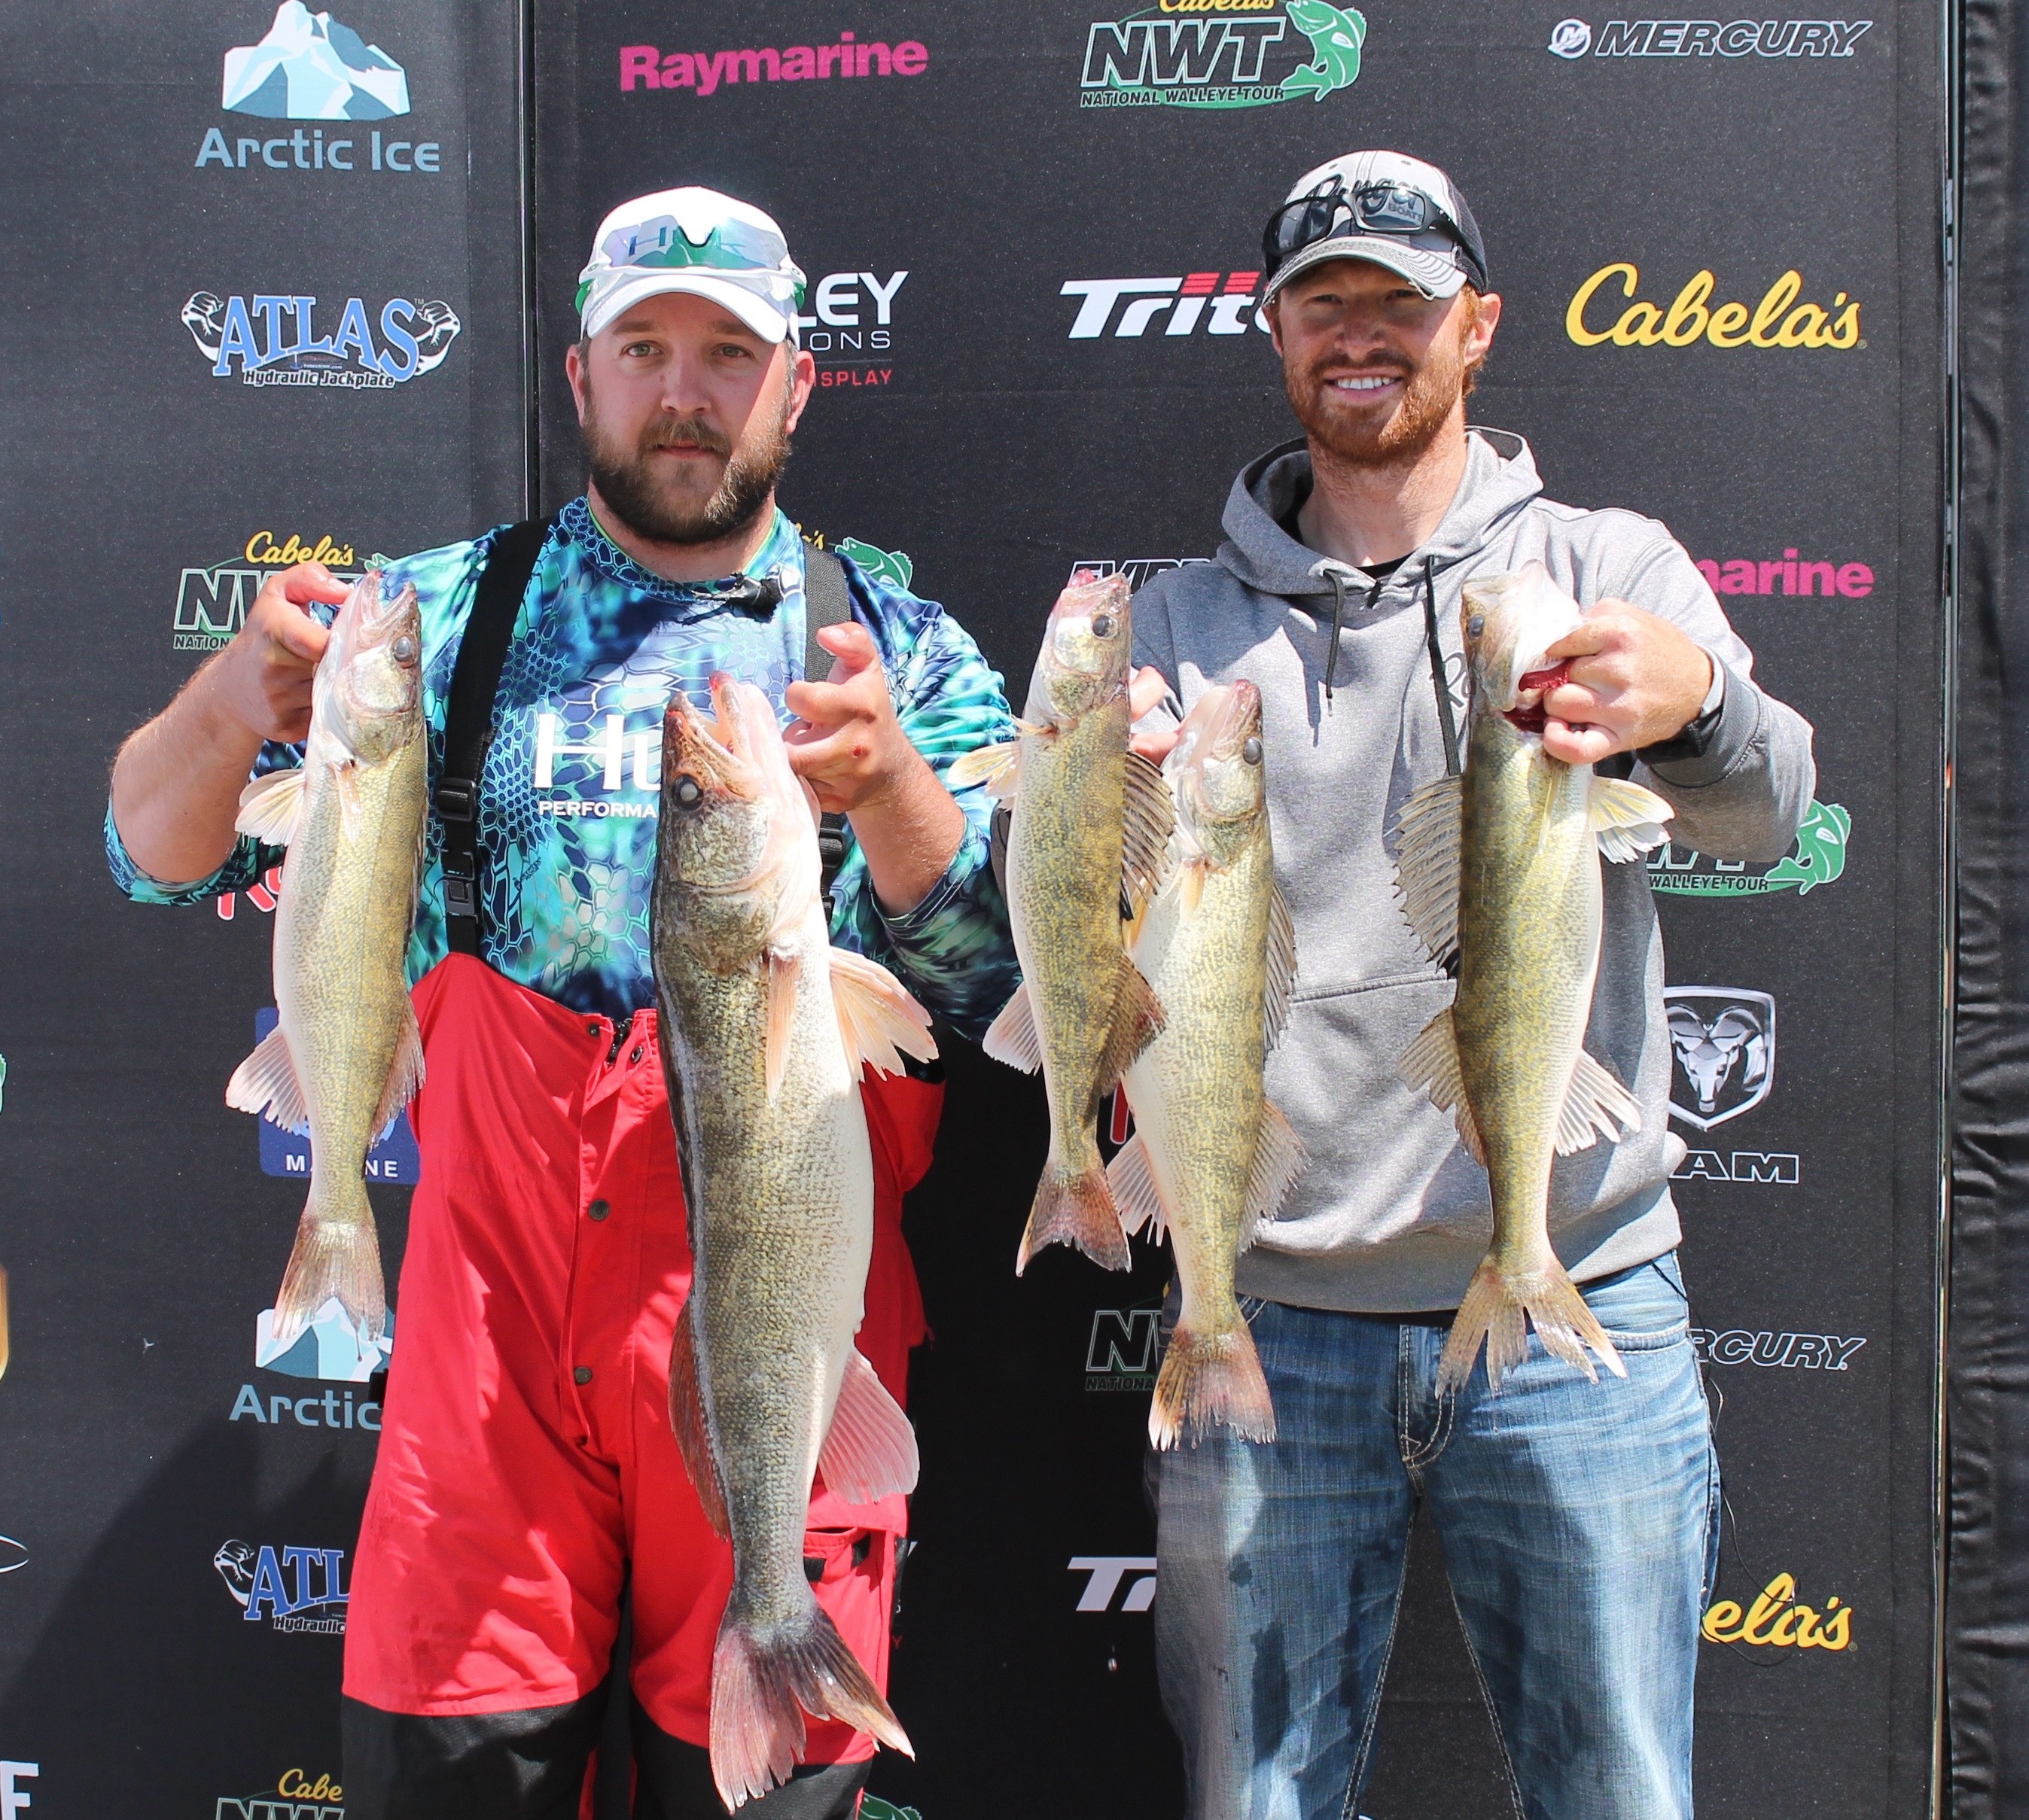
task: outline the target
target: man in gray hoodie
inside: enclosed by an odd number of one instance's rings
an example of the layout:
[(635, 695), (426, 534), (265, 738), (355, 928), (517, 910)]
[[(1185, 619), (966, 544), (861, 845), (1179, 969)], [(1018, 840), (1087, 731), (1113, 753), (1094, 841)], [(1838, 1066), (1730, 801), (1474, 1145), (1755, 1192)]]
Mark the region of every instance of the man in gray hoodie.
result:
[(1351, 1813), (1367, 1766), (1415, 1507), (1428, 1505), (1521, 1811), (1539, 1820), (1671, 1820), (1690, 1815), (1692, 1694), (1699, 1623), (1716, 1555), (1718, 1475), (1675, 1251), (1663, 947), (1644, 866), (1604, 865), (1604, 936), (1586, 1045), (1630, 1084), (1643, 1113), (1639, 1132), (1557, 1161), (1549, 1207), (1552, 1242), (1628, 1368), (1594, 1384), (1531, 1342), (1495, 1399), (1482, 1371), (1455, 1397), (1436, 1396), (1437, 1356), (1491, 1230), (1487, 1175), (1459, 1146), (1452, 1120), (1398, 1077), (1395, 1065), (1452, 988), (1418, 948), (1394, 897), (1392, 820), (1408, 792), (1450, 769), (1463, 720), (1460, 599), (1464, 582), (1541, 562), (1589, 615), (1545, 661), (1572, 660), (1544, 702), (1550, 753), (1639, 780), (1673, 805), (1676, 841), (1724, 859), (1773, 862), (1788, 851), (1815, 784), (1808, 724), (1752, 681), (1752, 659), (1686, 553), (1661, 524), (1625, 510), (1584, 510), (1545, 500), (1526, 443), (1508, 432), (1467, 428), (1464, 401), (1500, 321), (1477, 224), (1444, 172), (1399, 154), (1363, 151), (1308, 172), (1268, 224), (1265, 306), (1303, 439), (1257, 458), (1234, 481), (1217, 561), (1163, 573), (1136, 596), (1137, 748), (1159, 758), (1176, 737), (1174, 703), (1243, 676), (1261, 690), (1274, 850), (1296, 925), (1297, 992), (1267, 1085), (1304, 1143), (1309, 1165), (1238, 1274), (1279, 1422), (1272, 1444), (1218, 1436), (1160, 1457), (1159, 1649), (1165, 1704), (1184, 1742), (1193, 1820), (1308, 1820)]

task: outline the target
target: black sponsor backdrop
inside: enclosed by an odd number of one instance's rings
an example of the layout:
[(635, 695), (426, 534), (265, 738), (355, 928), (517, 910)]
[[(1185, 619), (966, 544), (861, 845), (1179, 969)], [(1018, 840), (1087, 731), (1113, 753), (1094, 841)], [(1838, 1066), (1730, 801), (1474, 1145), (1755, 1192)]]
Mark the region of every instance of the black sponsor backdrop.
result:
[[(1474, 411), (1532, 442), (1553, 495), (1669, 521), (1697, 557), (1864, 562), (1864, 596), (1727, 595), (1776, 691), (1819, 727), (1820, 795), (1850, 814), (1843, 873), (1806, 894), (1674, 897), (1664, 903), (1673, 982), (1772, 994), (1779, 1010), (1771, 1091), (1711, 1136), (1685, 1135), (1726, 1166), (1736, 1149), (1795, 1158), (1794, 1184), (1691, 1181), (1683, 1185), (1694, 1321), (1711, 1331), (1862, 1337), (1843, 1372), (1716, 1364), (1710, 1373), (1733, 1518), (1719, 1592), (1743, 1606), (1780, 1574), (1819, 1612), (1853, 1613), (1845, 1651), (1707, 1645), (1701, 1681), (1700, 1801), (1708, 1812), (1916, 1812), (1929, 1770), (1940, 747), (1937, 196), (1940, 109), (1934, 10), (1882, 8), (1849, 58), (1559, 59), (1546, 50), (1559, 6), (1368, 7), (1364, 67), (1350, 87), (1262, 109), (1081, 108), (1087, 28), (1105, 5), (545, 6), (537, 26), (533, 365), (524, 359), (512, 18), (497, 9), (393, 8), (363, 0), (337, 16), (406, 67), (415, 111), (402, 124), (444, 146), (436, 177), (195, 168), (204, 132), (257, 131), (217, 106), (219, 60), (267, 28), (262, 4), (180, 8), (143, 20), (0, 12), (24, 73), (4, 124), (9, 331), (0, 347), (16, 429), (0, 509), (13, 962), (0, 980), (0, 1260), (13, 1273), (16, 1362), (0, 1386), (0, 1530), (29, 1564), (0, 1578), (0, 1759), (38, 1762), (37, 1811), (208, 1813), (287, 1768), (336, 1771), (336, 1644), (245, 1622), (210, 1563), (227, 1540), (350, 1548), (371, 1441), (227, 1419), (242, 1383), (264, 1396), (322, 1388), (254, 1371), (252, 1325), (271, 1298), (300, 1197), (260, 1174), (250, 1123), (220, 1103), (263, 1001), (269, 921), (122, 907), (103, 882), (97, 822), (113, 742), (188, 672), (170, 622), (184, 567), (234, 560), (254, 530), (399, 551), (468, 534), (522, 507), (524, 385), (540, 400), (543, 504), (580, 481), (562, 375), (575, 276), (599, 217), (647, 189), (695, 180), (772, 209), (815, 282), (831, 273), (907, 274), (880, 321), (864, 281), (830, 291), (829, 381), (807, 414), (785, 502), (807, 528), (913, 558), (919, 591), (945, 600), (1018, 680), (1073, 561), (1204, 556), (1233, 469), (1291, 431), (1267, 338), (1163, 332), (1071, 339), (1066, 283), (1259, 266), (1257, 226), (1300, 169), (1361, 143), (1396, 144), (1444, 164), (1478, 212), (1508, 314)], [(1154, 1305), (1165, 1266), (1147, 1252), (1127, 1279), (1060, 1254), (1017, 1284), (1009, 1267), (1040, 1149), (1040, 1099), (1029, 1083), (961, 1053), (943, 1144), (910, 1210), (935, 1340), (914, 1381), (926, 1466), (896, 1661), (894, 1700), (922, 1754), (882, 1759), (874, 1788), (927, 1819), (1029, 1813), (1162, 1812), (1174, 1807), (1177, 1755), (1155, 1702), (1146, 1611), (1130, 1611), (1138, 1568), (1102, 1612), (1074, 1557), (1136, 1562), (1153, 1553), (1141, 1470), (1145, 1396), (1103, 1369)], [(212, 376), (177, 318), (197, 291), (443, 298), (465, 327), (436, 370), (391, 391), (262, 390)], [(1375, 1820), (1501, 1812), (1497, 1748), (1475, 1694), (1434, 1549), (1416, 1556), (1364, 1811)], [(1567, 303), (1599, 268), (1625, 260), (1665, 307), (1701, 268), (1750, 309), (1786, 269), (1803, 302), (1859, 302), (1861, 346), (1846, 350), (1578, 347), (1563, 327)], [(927, 67), (903, 76), (618, 88), (624, 45), (677, 53), (874, 40), (926, 47)], [(391, 1268), (402, 1197), (381, 1195)], [(1604, 294), (1586, 320), (1608, 326), (1624, 300)]]

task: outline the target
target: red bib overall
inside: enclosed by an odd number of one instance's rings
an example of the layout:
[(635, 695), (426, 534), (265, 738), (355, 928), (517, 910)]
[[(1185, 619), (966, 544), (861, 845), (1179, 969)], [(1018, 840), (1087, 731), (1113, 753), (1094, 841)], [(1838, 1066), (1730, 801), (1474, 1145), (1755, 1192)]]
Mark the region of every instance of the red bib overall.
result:
[[(732, 1577), (731, 1549), (707, 1525), (670, 1429), (666, 1403), (672, 1333), (690, 1285), (692, 1259), (653, 1010), (620, 1028), (521, 988), (470, 957), (453, 954), (416, 986), (428, 1081), (411, 1110), (423, 1157), (399, 1286), (398, 1340), (352, 1581), (343, 1670), (346, 1695), (389, 1713), (463, 1716), (555, 1707), (592, 1693), (606, 1677), (623, 1585), (632, 1585), (633, 1690), (656, 1726), (694, 1744), (707, 1742), (711, 1653)], [(875, 1232), (859, 1345), (897, 1400), (905, 1399), (909, 1351), (926, 1333), (915, 1277), (900, 1231), (901, 1195), (927, 1170), (941, 1106), (940, 1086), (869, 1074), (862, 1086), (875, 1169)], [(906, 1499), (848, 1507), (820, 1488), (810, 1509), (806, 1562), (823, 1562), (816, 1595), (878, 1685), (886, 1688), (896, 1540), (907, 1529)], [(856, 1762), (872, 1755), (873, 1741), (836, 1722), (810, 1722), (808, 1763)]]

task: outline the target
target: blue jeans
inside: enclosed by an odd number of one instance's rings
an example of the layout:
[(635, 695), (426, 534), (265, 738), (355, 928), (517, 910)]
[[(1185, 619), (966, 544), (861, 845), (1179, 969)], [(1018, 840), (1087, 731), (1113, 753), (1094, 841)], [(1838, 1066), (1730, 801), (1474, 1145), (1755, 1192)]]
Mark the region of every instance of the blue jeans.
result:
[(1403, 1586), (1409, 1530), (1419, 1499), (1434, 1518), (1460, 1616), (1507, 1761), (1518, 1813), (1532, 1820), (1690, 1820), (1694, 1654), (1717, 1552), (1719, 1473), (1675, 1255), (1583, 1287), (1629, 1370), (1592, 1384), (1530, 1337), (1528, 1357), (1489, 1397), (1482, 1361), (1466, 1391), (1441, 1403), (1434, 1388), (1445, 1326), (1252, 1301), (1245, 1303), (1275, 1407), (1279, 1438), (1262, 1445), (1222, 1436), (1161, 1456), (1156, 1638), (1164, 1706), (1184, 1744), (1190, 1820), (1350, 1820), (1367, 1770)]

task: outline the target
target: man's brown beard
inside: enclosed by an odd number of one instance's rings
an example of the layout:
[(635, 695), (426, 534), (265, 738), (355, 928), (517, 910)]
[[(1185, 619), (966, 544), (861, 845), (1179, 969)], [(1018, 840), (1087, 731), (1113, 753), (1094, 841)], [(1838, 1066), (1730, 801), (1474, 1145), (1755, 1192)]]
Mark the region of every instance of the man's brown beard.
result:
[(1420, 367), (1400, 361), (1395, 369), (1407, 374), (1405, 391), (1394, 413), (1378, 423), (1354, 424), (1326, 407), (1329, 392), (1326, 374), (1345, 364), (1337, 354), (1326, 355), (1300, 375), (1285, 370), (1285, 390), (1293, 410), (1310, 439), (1326, 454), (1347, 466), (1380, 468), (1409, 463), (1428, 448), (1460, 399), (1464, 388), (1465, 362), (1456, 345), (1433, 346)]
[[(632, 450), (620, 447), (600, 423), (588, 373), (582, 428), (591, 478), (604, 503), (625, 528), (647, 541), (681, 547), (710, 546), (750, 528), (766, 506), (792, 450), (787, 428), (791, 395), (786, 387), (774, 423), (751, 434), (749, 446), (735, 453), (729, 439), (698, 418), (658, 418), (646, 429)], [(697, 447), (729, 458), (718, 485), (701, 503), (655, 473), (655, 450), (668, 447)]]

